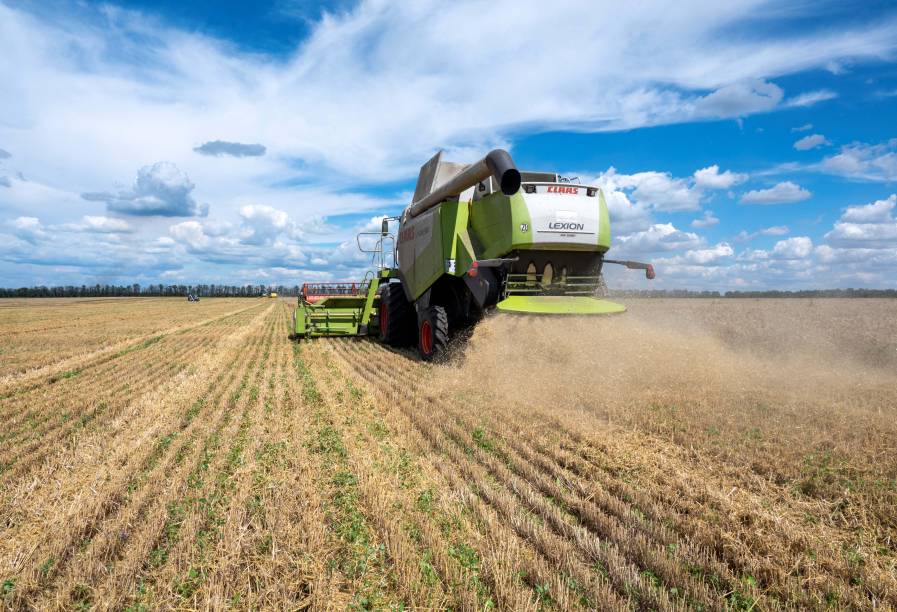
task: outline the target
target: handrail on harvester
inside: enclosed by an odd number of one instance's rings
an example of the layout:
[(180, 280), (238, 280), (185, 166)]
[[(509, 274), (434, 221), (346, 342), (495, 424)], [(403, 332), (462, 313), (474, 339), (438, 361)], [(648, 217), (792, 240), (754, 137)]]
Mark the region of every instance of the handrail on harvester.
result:
[[(388, 267), (395, 267), (396, 257), (396, 240), (393, 234), (386, 233), (382, 232), (361, 232), (357, 234), (356, 239), (359, 250), (364, 253), (372, 254), (372, 264), (377, 266), (378, 271)], [(362, 236), (375, 236), (379, 239), (375, 242), (373, 249), (367, 249), (362, 246), (361, 240)], [(392, 258), (391, 265), (387, 266), (387, 251), (384, 244), (388, 241), (391, 245), (389, 252)], [(389, 218), (383, 219), (388, 223)]]

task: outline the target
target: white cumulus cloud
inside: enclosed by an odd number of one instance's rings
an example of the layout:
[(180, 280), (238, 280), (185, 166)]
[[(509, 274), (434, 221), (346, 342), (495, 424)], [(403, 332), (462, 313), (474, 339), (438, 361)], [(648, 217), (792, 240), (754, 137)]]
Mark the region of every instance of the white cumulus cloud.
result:
[(626, 192), (637, 206), (666, 212), (677, 211), (690, 211), (700, 209), (701, 193), (687, 179), (675, 178), (669, 173), (654, 171), (639, 172), (632, 174), (620, 174), (612, 166), (595, 181), (609, 192), (616, 190)]
[(841, 218), (843, 222), (864, 223), (888, 223), (894, 221), (892, 213), (897, 203), (897, 194), (891, 194), (887, 199), (879, 200), (869, 204), (856, 206), (851, 206), (846, 209)]
[(208, 206), (198, 204), (191, 194), (195, 186), (184, 172), (171, 162), (158, 162), (152, 165), (141, 167), (131, 190), (121, 190), (115, 193), (105, 192), (89, 192), (81, 195), (85, 200), (105, 202), (110, 211), (137, 216), (205, 216), (208, 211)]
[(716, 217), (712, 211), (707, 210), (704, 213), (703, 217), (696, 219), (691, 222), (691, 226), (697, 228), (703, 228), (712, 227), (719, 224), (720, 220)]
[(743, 242), (752, 240), (760, 236), (779, 236), (787, 234), (790, 231), (788, 226), (781, 225), (783, 226), (772, 226), (753, 232), (749, 232), (743, 229), (735, 238), (736, 241)]
[(276, 238), (282, 235), (292, 239), (300, 239), (302, 236), (292, 219), (286, 212), (266, 205), (246, 205), (239, 210), (244, 230), (241, 239), (246, 244), (257, 245), (264, 245), (272, 243)]
[(771, 253), (771, 257), (778, 259), (784, 259), (788, 260), (799, 259), (803, 259), (809, 256), (813, 250), (813, 244), (811, 238), (804, 236), (788, 238), (777, 242), (774, 246)]
[(714, 165), (695, 171), (694, 176), (695, 186), (700, 188), (715, 189), (728, 189), (737, 184), (745, 181), (749, 177), (745, 174), (736, 173), (729, 170), (719, 173), (719, 166), (715, 164)]
[(825, 235), (825, 240), (829, 243), (836, 246), (870, 249), (881, 248), (897, 248), (897, 220), (894, 216), (894, 210), (897, 205), (897, 194), (893, 194), (886, 199), (877, 201), (866, 205), (848, 207), (834, 226), (832, 230)]
[(811, 192), (790, 181), (783, 181), (770, 188), (748, 191), (741, 196), (740, 201), (745, 204), (778, 204), (799, 202), (811, 198)]
[(878, 144), (855, 143), (842, 147), (838, 154), (826, 158), (815, 167), (828, 173), (857, 179), (886, 182), (897, 180), (897, 137)]
[(21, 216), (6, 223), (11, 229), (14, 235), (24, 241), (34, 244), (41, 240), (45, 239), (47, 235), (43, 225), (37, 217)]
[(697, 248), (703, 244), (703, 240), (695, 233), (679, 230), (671, 223), (664, 224), (654, 224), (646, 230), (619, 237), (620, 245), (628, 252), (647, 253)]
[(683, 255), (682, 260), (687, 263), (695, 265), (708, 265), (716, 263), (720, 260), (726, 258), (733, 256), (734, 252), (731, 246), (726, 243), (719, 243), (711, 248), (701, 249), (696, 249), (688, 251)]
[(205, 232), (202, 224), (198, 221), (190, 220), (171, 226), (169, 231), (172, 237), (178, 242), (186, 245), (192, 249), (199, 250), (206, 248), (210, 244), (211, 239)]
[(829, 144), (831, 143), (821, 134), (813, 134), (804, 137), (796, 141), (793, 146), (796, 150), (805, 151)]
[(104, 216), (85, 215), (79, 223), (63, 224), (62, 229), (70, 231), (85, 232), (103, 234), (133, 233), (136, 229), (124, 219)]

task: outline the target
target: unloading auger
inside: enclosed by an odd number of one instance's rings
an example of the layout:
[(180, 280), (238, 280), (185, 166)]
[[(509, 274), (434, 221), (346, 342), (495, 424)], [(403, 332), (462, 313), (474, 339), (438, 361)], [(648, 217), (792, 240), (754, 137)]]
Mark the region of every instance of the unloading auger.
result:
[[(625, 312), (623, 305), (607, 300), (602, 270), (606, 263), (644, 270), (648, 279), (655, 278), (652, 264), (604, 258), (611, 244), (608, 208), (600, 187), (577, 184), (552, 172), (519, 172), (507, 151), (496, 149), (470, 166), (443, 161), (441, 151), (422, 166), (413, 200), (399, 217), (384, 217), (380, 232), (358, 234), (358, 248), (373, 255), (375, 269), (358, 283), (310, 283), (303, 286), (294, 316), (296, 337), (378, 335), (381, 341), (394, 346), (417, 345), (421, 358), (431, 360), (443, 353), (453, 332), (473, 325), (487, 310), (545, 315), (599, 315)], [(361, 240), (372, 240), (373, 248), (366, 248)], [(397, 223), (397, 233), (389, 231)]]

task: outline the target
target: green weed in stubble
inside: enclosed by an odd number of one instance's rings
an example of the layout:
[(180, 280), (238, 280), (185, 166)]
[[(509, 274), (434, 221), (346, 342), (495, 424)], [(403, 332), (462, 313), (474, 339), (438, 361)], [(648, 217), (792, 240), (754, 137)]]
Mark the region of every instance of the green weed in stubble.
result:
[(51, 556), (40, 566), (39, 571), (43, 577), (47, 577), (55, 563), (55, 558)]
[(564, 578), (567, 588), (577, 596), (579, 605), (587, 609), (594, 609), (595, 606), (593, 601), (589, 597), (585, 588), (576, 579), (564, 572), (561, 572), (561, 576)]
[[(243, 452), (248, 440), (248, 434), (251, 423), (251, 411), (245, 410), (238, 431), (227, 454), (224, 464), (215, 476), (214, 488), (209, 495), (192, 500), (196, 505), (203, 518), (202, 525), (197, 532), (195, 539), (201, 555), (205, 555), (206, 550), (210, 542), (219, 538), (226, 521), (223, 510), (228, 505), (236, 484), (232, 477), (242, 461)], [(197, 580), (187, 576), (184, 580)]]
[(257, 545), (257, 549), (260, 554), (265, 555), (271, 554), (273, 550), (273, 535), (267, 532), (262, 538)]
[(490, 453), (494, 452), (494, 443), (488, 436), (482, 427), (478, 427), (473, 430), (472, 435), (475, 444), (481, 449)]
[(347, 545), (341, 562), (342, 570), (351, 578), (360, 578), (366, 573), (370, 562), (379, 556), (379, 551), (372, 547), (365, 518), (358, 505), (357, 478), (354, 473), (347, 469), (346, 462), (348, 452), (337, 429), (330, 424), (323, 413), (317, 412), (315, 418), (317, 429), (306, 445), (312, 453), (323, 456), (323, 470), (333, 474), (329, 481), (331, 488), (330, 507), (327, 513), (336, 534)]
[(92, 590), (88, 585), (82, 584), (77, 584), (72, 591), (72, 602), (74, 610), (90, 610), (93, 606), (93, 594)]
[(382, 420), (376, 418), (367, 423), (367, 427), (372, 436), (379, 441), (385, 440), (389, 434), (389, 430)]
[(544, 609), (546, 607), (554, 607), (554, 601), (551, 596), (549, 584), (537, 584), (534, 588), (538, 604), (540, 609)]
[(156, 335), (146, 340), (126, 348), (116, 353), (113, 358), (118, 358), (133, 352), (145, 349), (160, 341), (164, 338), (164, 335)]
[(310, 406), (319, 406), (322, 402), (322, 397), (318, 389), (313, 376), (300, 356), (301, 351), (298, 344), (293, 344), (294, 362), (299, 375), (302, 386), (301, 391), (303, 401)]
[(433, 508), (435, 497), (434, 492), (429, 488), (422, 491), (418, 496), (415, 503), (418, 510), (426, 514), (430, 514)]
[(489, 591), (486, 585), (482, 581), (480, 577), (481, 563), (480, 557), (476, 550), (465, 542), (458, 542), (448, 546), (448, 554), (463, 568), (469, 572), (469, 584), (474, 588), (481, 599), (485, 601), (486, 607), (493, 607), (494, 604), (489, 596)]
[(203, 575), (200, 569), (191, 566), (184, 578), (179, 580), (175, 580), (173, 586), (174, 592), (184, 599), (189, 599), (193, 597), (199, 589), (203, 579)]
[(48, 384), (53, 384), (62, 380), (68, 379), (77, 376), (82, 373), (82, 369), (78, 368), (68, 370), (56, 375), (51, 376), (48, 380)]

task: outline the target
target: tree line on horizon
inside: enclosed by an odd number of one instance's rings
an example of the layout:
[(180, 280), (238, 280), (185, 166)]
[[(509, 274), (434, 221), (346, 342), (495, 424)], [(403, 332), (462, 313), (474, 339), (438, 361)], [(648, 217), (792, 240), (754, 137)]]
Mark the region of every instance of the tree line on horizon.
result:
[(247, 285), (243, 286), (215, 284), (168, 285), (160, 284), (152, 284), (144, 286), (136, 283), (127, 285), (96, 284), (92, 285), (41, 286), (14, 288), (0, 288), (0, 297), (156, 297), (186, 297), (189, 293), (201, 297), (258, 297), (273, 292), (284, 295), (293, 296), (298, 295), (299, 286), (288, 287), (281, 285)]
[[(258, 297), (273, 292), (283, 296), (298, 296), (301, 286), (267, 285), (260, 284), (243, 286), (215, 284), (176, 285), (150, 284), (145, 286), (135, 283), (128, 285), (113, 285), (109, 284), (23, 287), (19, 288), (0, 288), (0, 298), (95, 297), (184, 297), (191, 294), (201, 297)], [(640, 290), (610, 290), (609, 297), (626, 298), (882, 298), (897, 298), (897, 289), (877, 289), (850, 288), (838, 289), (735, 291), (696, 291), (684, 289)]]
[(740, 291), (696, 291), (681, 289), (655, 290), (609, 290), (610, 297), (665, 298), (866, 298), (879, 297), (897, 298), (897, 289), (880, 289), (849, 288), (845, 289), (774, 290)]

